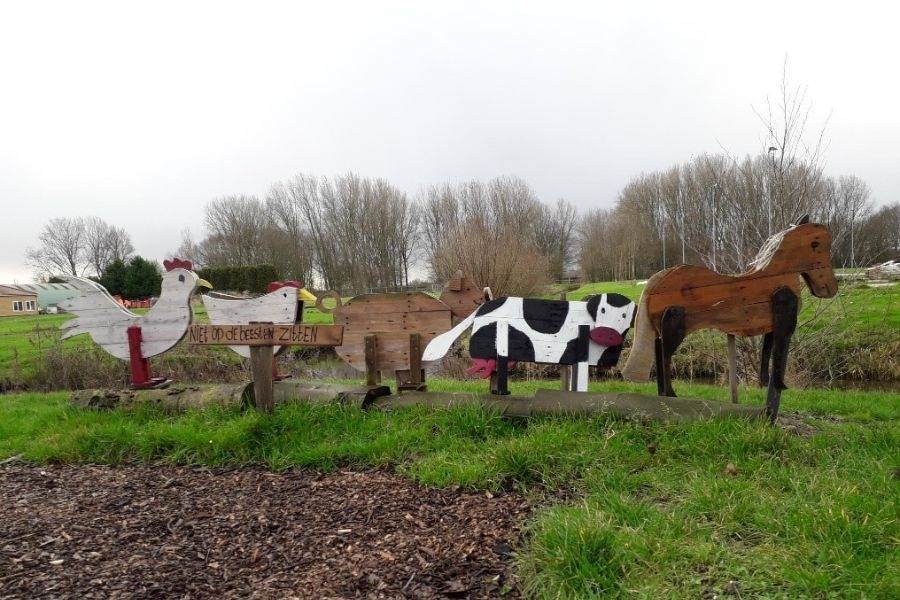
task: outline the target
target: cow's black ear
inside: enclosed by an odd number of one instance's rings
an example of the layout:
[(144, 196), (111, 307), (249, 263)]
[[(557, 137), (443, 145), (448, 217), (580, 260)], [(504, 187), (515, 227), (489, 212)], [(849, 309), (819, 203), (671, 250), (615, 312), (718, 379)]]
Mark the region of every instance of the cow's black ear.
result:
[(632, 302), (629, 298), (621, 294), (615, 293), (606, 293), (608, 305), (609, 304), (614, 307), (622, 307), (626, 306)]
[(597, 363), (598, 368), (608, 369), (614, 366), (618, 363), (622, 348), (622, 345), (617, 345), (605, 349)]
[(587, 298), (587, 309), (593, 321), (597, 321), (597, 311), (603, 295), (595, 295)]

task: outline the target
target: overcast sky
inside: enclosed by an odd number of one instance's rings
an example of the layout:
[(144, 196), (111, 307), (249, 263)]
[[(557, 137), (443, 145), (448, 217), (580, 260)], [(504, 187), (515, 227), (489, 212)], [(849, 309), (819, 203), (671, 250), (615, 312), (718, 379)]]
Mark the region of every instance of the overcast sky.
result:
[(189, 226), (200, 237), (204, 203), (217, 196), (240, 193), (264, 195), (269, 185), (300, 172), (321, 175), (351, 172), (386, 178), (411, 194), (432, 183), (517, 174), (527, 180), (542, 199), (566, 198), (582, 209), (610, 205), (630, 177), (724, 148), (736, 155), (759, 151), (765, 143), (754, 110), (776, 93), (786, 55), (790, 79), (808, 87), (816, 127), (830, 115), (826, 171), (833, 175), (854, 173), (868, 182), (878, 203), (900, 200), (900, 41), (897, 10), (888, 3), (842, 2), (585, 3), (453, 2), (218, 2), (9, 2), (0, 9), (0, 284), (32, 278), (22, 256), (47, 218), (91, 214), (128, 229), (139, 254), (158, 259), (177, 247), (180, 231)]

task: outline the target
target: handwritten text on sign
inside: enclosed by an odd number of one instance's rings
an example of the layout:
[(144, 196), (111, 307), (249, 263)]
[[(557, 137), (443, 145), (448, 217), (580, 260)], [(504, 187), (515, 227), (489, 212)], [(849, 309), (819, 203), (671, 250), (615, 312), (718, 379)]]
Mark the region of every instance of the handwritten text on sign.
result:
[(196, 324), (189, 327), (187, 337), (188, 343), (196, 345), (234, 345), (263, 346), (270, 345), (337, 346), (341, 345), (343, 336), (343, 325), (307, 325), (301, 324), (289, 325), (267, 324), (237, 325), (208, 325)]

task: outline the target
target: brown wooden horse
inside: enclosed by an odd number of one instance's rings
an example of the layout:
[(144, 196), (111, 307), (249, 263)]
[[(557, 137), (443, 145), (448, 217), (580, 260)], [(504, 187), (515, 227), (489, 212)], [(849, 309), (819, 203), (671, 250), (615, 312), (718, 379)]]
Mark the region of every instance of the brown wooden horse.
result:
[[(806, 215), (792, 227), (769, 238), (746, 273), (734, 276), (720, 274), (704, 267), (683, 265), (660, 271), (648, 280), (638, 307), (633, 347), (622, 372), (624, 377), (633, 381), (647, 381), (655, 361), (659, 396), (675, 396), (671, 381), (671, 357), (687, 334), (700, 329), (712, 328), (738, 336), (764, 335), (760, 373), (761, 385), (768, 385), (766, 413), (773, 422), (777, 415), (781, 391), (786, 388), (784, 381), (789, 342), (796, 325), (802, 276), (814, 296), (826, 298), (836, 295), (837, 283), (830, 261), (831, 236), (825, 225), (810, 223)], [(770, 358), (772, 363), (772, 378), (768, 377)]]

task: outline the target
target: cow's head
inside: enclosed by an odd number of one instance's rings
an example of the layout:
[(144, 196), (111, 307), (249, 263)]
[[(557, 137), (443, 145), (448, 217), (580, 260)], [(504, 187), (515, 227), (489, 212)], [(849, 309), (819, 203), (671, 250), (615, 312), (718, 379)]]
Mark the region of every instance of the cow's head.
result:
[(636, 310), (636, 304), (625, 296), (615, 293), (606, 293), (590, 297), (587, 301), (587, 309), (593, 320), (590, 336), (591, 341), (601, 346), (608, 347), (617, 347), (623, 344), (625, 334), (633, 323)]

